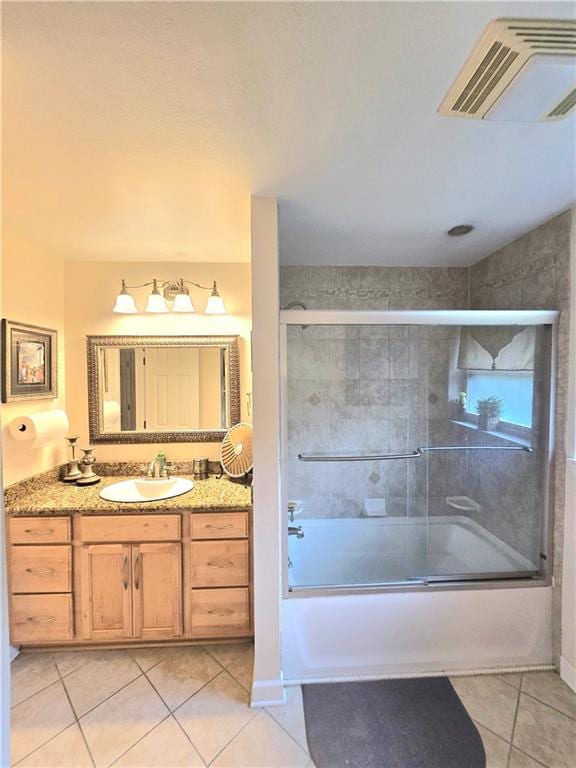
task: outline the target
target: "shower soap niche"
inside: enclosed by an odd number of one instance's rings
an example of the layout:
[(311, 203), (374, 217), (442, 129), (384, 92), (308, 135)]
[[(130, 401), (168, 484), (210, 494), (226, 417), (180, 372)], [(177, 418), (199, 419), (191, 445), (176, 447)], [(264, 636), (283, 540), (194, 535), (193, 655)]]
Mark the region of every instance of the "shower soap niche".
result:
[(481, 506), (475, 501), (467, 496), (456, 496), (452, 497), (446, 497), (446, 504), (451, 507), (461, 511), (470, 512), (480, 512)]

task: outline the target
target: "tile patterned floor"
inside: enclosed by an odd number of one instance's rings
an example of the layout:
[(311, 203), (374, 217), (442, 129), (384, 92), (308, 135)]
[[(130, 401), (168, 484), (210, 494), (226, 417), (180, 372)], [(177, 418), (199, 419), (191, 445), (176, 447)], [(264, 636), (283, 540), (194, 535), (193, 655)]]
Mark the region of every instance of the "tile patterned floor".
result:
[[(204, 768), (313, 768), (306, 741), (301, 691), (298, 687), (288, 688), (286, 706), (261, 710), (249, 709), (249, 693), (252, 671), (252, 645), (244, 643), (201, 647), (77, 652), (31, 653), (21, 654), (12, 664), (12, 762), (21, 768)], [(554, 672), (451, 678), (455, 688), (481, 733), (487, 755), (487, 768), (572, 768), (576, 767), (576, 696)]]

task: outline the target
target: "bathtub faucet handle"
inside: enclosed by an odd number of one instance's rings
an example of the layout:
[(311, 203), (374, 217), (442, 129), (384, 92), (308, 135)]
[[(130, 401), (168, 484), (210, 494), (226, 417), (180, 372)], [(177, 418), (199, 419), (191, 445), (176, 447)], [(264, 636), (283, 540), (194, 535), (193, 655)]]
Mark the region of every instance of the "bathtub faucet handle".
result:
[(302, 526), (288, 526), (288, 535), (294, 535), (298, 538), (300, 539), (304, 537), (304, 531), (302, 530)]

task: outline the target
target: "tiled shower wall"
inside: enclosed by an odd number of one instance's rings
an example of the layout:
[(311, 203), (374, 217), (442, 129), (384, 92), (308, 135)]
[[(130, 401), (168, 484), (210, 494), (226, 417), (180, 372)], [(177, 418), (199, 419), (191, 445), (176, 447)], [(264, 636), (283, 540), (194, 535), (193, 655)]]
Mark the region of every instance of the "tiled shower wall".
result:
[(567, 415), (567, 399), (570, 305), (570, 238), (573, 212), (566, 211), (474, 265), (470, 268), (470, 308), (495, 309), (557, 309), (561, 311), (558, 337), (555, 448), (553, 528), (554, 535), (553, 646), (557, 662), (560, 650), (560, 631), (563, 534), (564, 528), (564, 493), (566, 454), (565, 445), (565, 430)]
[[(328, 517), (360, 516), (365, 513), (365, 499), (377, 499), (384, 503), (386, 515), (415, 515), (427, 513), (427, 462), (300, 463), (296, 457), (298, 453), (364, 451), (393, 453), (407, 451), (428, 441), (429, 418), (436, 418), (436, 425), (445, 424), (449, 344), (445, 334), (453, 335), (454, 329), (421, 328), (417, 334), (401, 327), (290, 327), (288, 350), (289, 406), (288, 426), (290, 495), (304, 501), (307, 516)], [(308, 309), (451, 309), (468, 307), (468, 268), (324, 267), (284, 266), (280, 273), (280, 302), (283, 307), (294, 301), (302, 301)], [(434, 491), (446, 484), (437, 472)], [(434, 404), (427, 401), (431, 390), (440, 393)]]

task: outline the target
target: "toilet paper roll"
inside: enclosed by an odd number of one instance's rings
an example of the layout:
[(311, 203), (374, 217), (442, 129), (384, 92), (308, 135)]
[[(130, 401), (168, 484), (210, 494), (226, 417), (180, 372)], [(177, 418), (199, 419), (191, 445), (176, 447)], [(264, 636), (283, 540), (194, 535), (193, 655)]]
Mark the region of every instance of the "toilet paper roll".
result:
[(117, 401), (109, 400), (103, 402), (103, 419), (104, 429), (117, 429), (121, 419), (121, 409), (120, 405)]
[(9, 424), (9, 432), (13, 439), (29, 443), (29, 447), (39, 447), (51, 442), (64, 438), (69, 430), (69, 421), (66, 412), (62, 410), (52, 410), (37, 413), (31, 416), (18, 417)]

